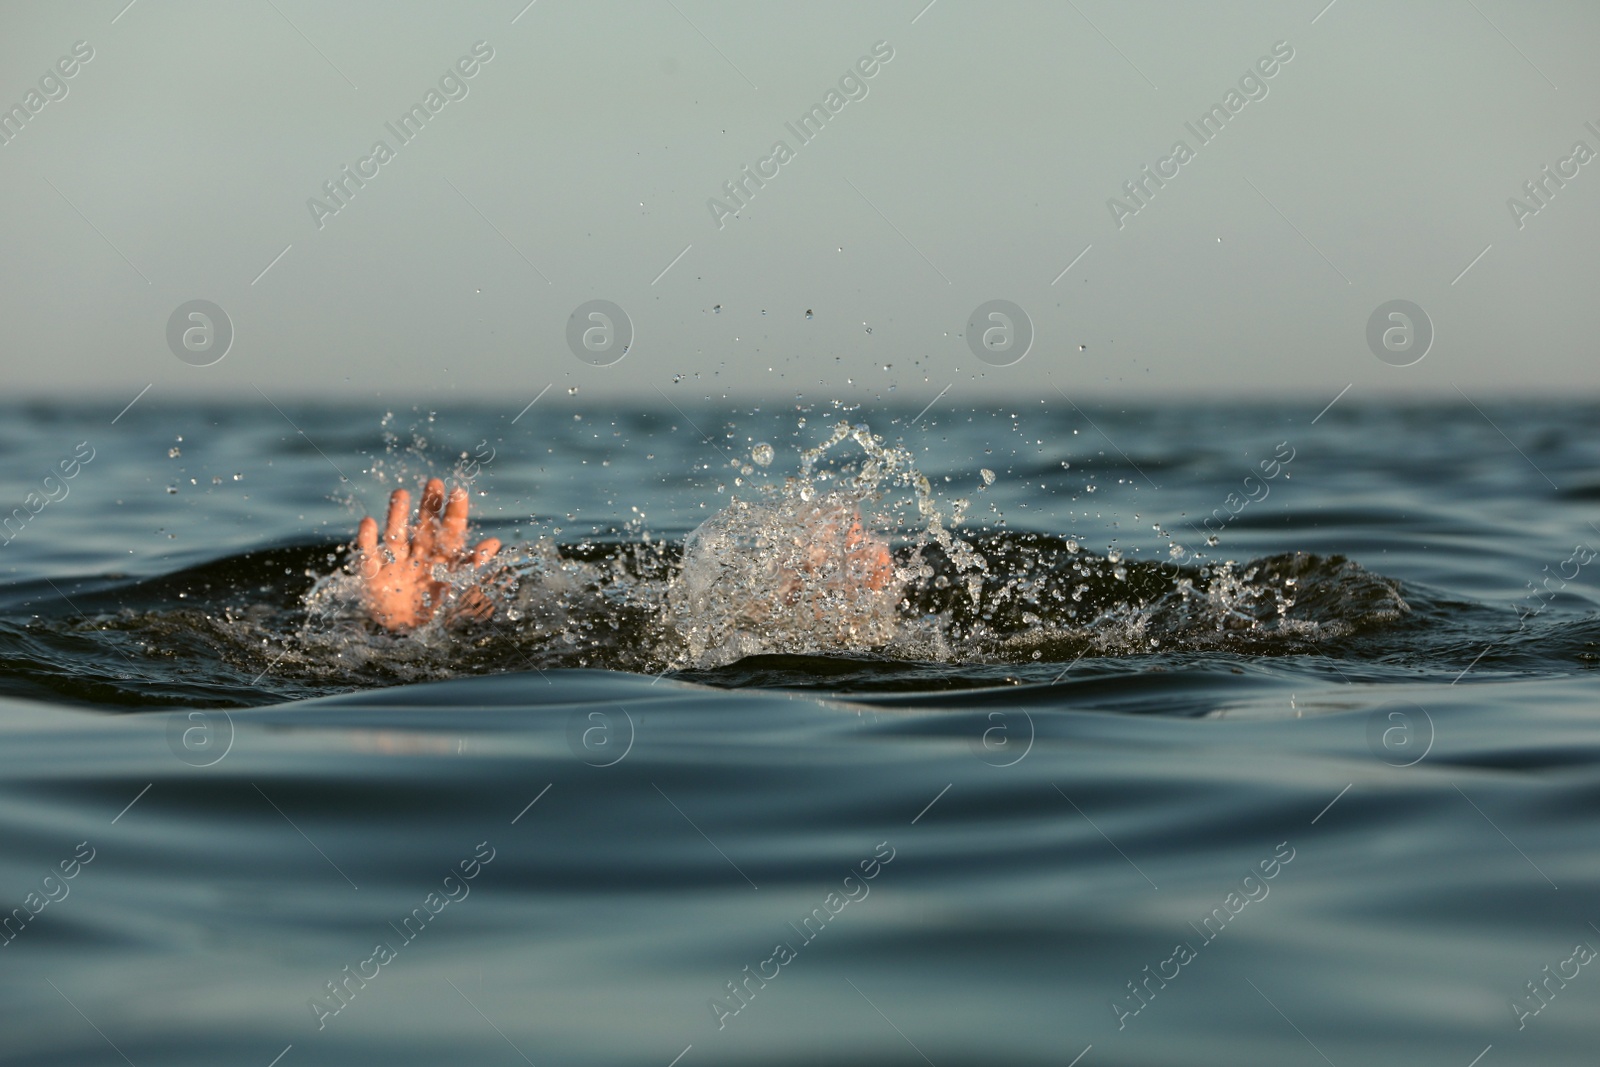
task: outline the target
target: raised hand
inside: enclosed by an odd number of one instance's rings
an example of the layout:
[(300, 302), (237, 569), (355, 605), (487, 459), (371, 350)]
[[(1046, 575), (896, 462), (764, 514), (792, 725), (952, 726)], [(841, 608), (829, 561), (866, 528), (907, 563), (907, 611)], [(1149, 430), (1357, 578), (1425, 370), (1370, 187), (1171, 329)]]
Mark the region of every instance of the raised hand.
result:
[(888, 587), (894, 578), (894, 566), (888, 543), (863, 527), (859, 513), (853, 506), (845, 510), (823, 511), (813, 516), (803, 535), (805, 539), (803, 554), (795, 570), (780, 580), (779, 591), (786, 601), (793, 602), (802, 585), (801, 573), (813, 577), (828, 574), (827, 585), (838, 591), (862, 587), (878, 592)]
[[(447, 573), (481, 566), (493, 558), (502, 545), (498, 539), (488, 537), (467, 552), (465, 545), (469, 499), (465, 489), (454, 488), (446, 501), (443, 482), (435, 477), (425, 485), (415, 525), (410, 524), (411, 497), (406, 490), (396, 490), (391, 496), (382, 546), (378, 542), (378, 523), (370, 516), (363, 518), (358, 531), (356, 570), (362, 581), (362, 602), (372, 619), (390, 630), (405, 631), (425, 624), (443, 604), (449, 585), (435, 570), (442, 566)], [(459, 598), (452, 615), (483, 619), (493, 614), (493, 604), (475, 585)]]
[(846, 552), (853, 578), (874, 591), (883, 591), (894, 578), (894, 565), (888, 543), (875, 535), (864, 530), (858, 514), (853, 517), (852, 524), (846, 536)]

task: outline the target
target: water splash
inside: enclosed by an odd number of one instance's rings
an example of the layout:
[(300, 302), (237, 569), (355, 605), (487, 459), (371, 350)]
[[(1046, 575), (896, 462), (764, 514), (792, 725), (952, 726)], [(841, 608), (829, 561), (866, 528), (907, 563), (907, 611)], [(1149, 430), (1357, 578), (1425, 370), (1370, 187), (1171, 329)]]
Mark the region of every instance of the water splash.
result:
[[(917, 570), (895, 565), (891, 536), (955, 543), (939, 524), (940, 515), (929, 484), (904, 447), (888, 445), (865, 424), (839, 420), (825, 439), (800, 454), (798, 473), (781, 484), (757, 486), (757, 500), (735, 500), (687, 536), (680, 570), (667, 595), (668, 621), (678, 643), (672, 663), (707, 668), (762, 653), (810, 654), (866, 651), (892, 645), (908, 636), (900, 590)], [(862, 450), (858, 464), (819, 466), (832, 449), (851, 440)], [(758, 445), (756, 459), (771, 462), (771, 446)]]
[(448, 672), (463, 643), (480, 649), (502, 643), (531, 666), (596, 666), (634, 670), (711, 669), (763, 654), (872, 656), (957, 663), (1053, 660), (1190, 648), (1277, 649), (1340, 637), (1364, 626), (1393, 621), (1409, 610), (1395, 585), (1340, 559), (1293, 555), (1241, 566), (1228, 561), (1184, 566), (1185, 549), (1173, 542), (1167, 563), (1128, 560), (1115, 548), (1097, 557), (1071, 539), (988, 530), (958, 536), (969, 500), (940, 501), (908, 449), (877, 436), (866, 423), (840, 419), (817, 444), (800, 452), (795, 473), (780, 480), (767, 472), (776, 457), (771, 444), (754, 444), (728, 505), (675, 546), (652, 542), (639, 520), (628, 524), (632, 542), (560, 546), (547, 539), (504, 551), (488, 591), (496, 606), (495, 618), (463, 629), (450, 621), (481, 576), (438, 570), (445, 598), (435, 619), (409, 636), (376, 635), (360, 606), (360, 581), (347, 573), (324, 576), (308, 595), (301, 644), (309, 658), (430, 660)]
[[(652, 538), (639, 511), (612, 539), (563, 545), (548, 537), (504, 549), (486, 573), (437, 571), (443, 586), (436, 618), (409, 634), (388, 634), (368, 619), (348, 552), (330, 545), (252, 553), (140, 584), (97, 608), (94, 597), (74, 592), (74, 602), (90, 612), (80, 631), (49, 622), (29, 641), (92, 638), (143, 657), (178, 648), (217, 670), (191, 684), (213, 701), (269, 683), (278, 692), (305, 695), (332, 687), (386, 685), (499, 671), (583, 667), (657, 673), (677, 668), (714, 681), (737, 660), (761, 655), (830, 657), (846, 672), (913, 662), (961, 673), (1014, 664), (1069, 665), (1082, 656), (1135, 656), (1217, 650), (1259, 655), (1314, 653), (1369, 630), (1390, 629), (1411, 610), (1396, 584), (1340, 558), (1293, 554), (1241, 563), (1204, 561), (1155, 527), (1173, 557), (1163, 562), (1091, 552), (1074, 539), (967, 525), (968, 500), (939, 498), (905, 446), (886, 442), (865, 424), (833, 418), (816, 443), (782, 462), (771, 444), (751, 444), (727, 507), (677, 544)], [(452, 464), (469, 480), (494, 459), (454, 452), (415, 428), (408, 440), (392, 431), (371, 472), (379, 485), (411, 487)], [(459, 618), (469, 595), (482, 581), (497, 610), (487, 621)], [(813, 666), (785, 684), (824, 684)]]

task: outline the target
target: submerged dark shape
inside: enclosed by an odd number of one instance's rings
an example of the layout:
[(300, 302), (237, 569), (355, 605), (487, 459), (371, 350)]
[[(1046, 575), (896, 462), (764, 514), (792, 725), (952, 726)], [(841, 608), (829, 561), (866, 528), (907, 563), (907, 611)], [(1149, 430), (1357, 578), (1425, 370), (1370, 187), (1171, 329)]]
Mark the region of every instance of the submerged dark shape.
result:
[(1229, 561), (1198, 567), (1094, 555), (1070, 540), (1046, 534), (989, 532), (968, 539), (986, 565), (985, 580), (977, 599), (959, 578), (959, 569), (937, 545), (925, 546), (917, 553), (925, 571), (907, 592), (911, 609), (946, 617), (953, 634), (964, 640), (1016, 645), (1030, 635), (1062, 638), (1120, 634), (1132, 639), (1136, 629), (1157, 641), (1207, 648), (1225, 634), (1243, 647), (1247, 637), (1312, 638), (1342, 636), (1395, 621), (1410, 610), (1396, 582), (1370, 572), (1342, 556), (1290, 552), (1239, 564)]
[[(1045, 680), (1084, 655), (1116, 657), (1218, 650), (1283, 655), (1330, 648), (1327, 642), (1391, 626), (1411, 611), (1397, 584), (1342, 557), (1292, 553), (1197, 568), (1097, 556), (1060, 537), (1037, 533), (991, 531), (965, 537), (980, 573), (976, 599), (966, 574), (937, 543), (898, 546), (894, 563), (909, 578), (892, 610), (898, 627), (890, 641), (819, 650), (778, 647), (730, 660), (689, 663), (667, 604), (684, 559), (677, 542), (602, 541), (532, 546), (518, 557), (519, 588), (509, 607), (492, 619), (392, 636), (363, 616), (349, 599), (318, 598), (337, 577), (345, 546), (328, 544), (262, 550), (142, 581), (103, 579), (68, 587), (72, 605), (14, 586), (10, 599), (35, 603), (40, 614), (24, 626), (8, 626), (0, 655), (10, 693), (105, 704), (239, 706), (282, 698), (498, 672), (578, 667), (654, 673), (673, 671), (715, 685), (784, 685), (838, 690), (916, 687), (943, 689), (1002, 684), (1031, 667)], [(100, 646), (98, 672), (84, 669), (83, 644)]]

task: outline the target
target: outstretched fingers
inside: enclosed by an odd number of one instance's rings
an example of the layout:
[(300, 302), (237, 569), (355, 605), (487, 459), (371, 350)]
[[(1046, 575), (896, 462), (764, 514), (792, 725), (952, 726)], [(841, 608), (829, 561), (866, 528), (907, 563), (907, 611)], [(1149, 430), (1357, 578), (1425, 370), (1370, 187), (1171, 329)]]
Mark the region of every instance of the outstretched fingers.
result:
[[(492, 618), (496, 610), (496, 594), (505, 592), (504, 581), (505, 570), (486, 577), (475, 578), (475, 584), (466, 587), (461, 593), (451, 613), (452, 618), (463, 618), (482, 622)], [(500, 549), (502, 543), (496, 538), (488, 538), (478, 543), (472, 550), (466, 562), (475, 568), (489, 562)]]
[(502, 542), (496, 538), (489, 538), (480, 542), (473, 550), (471, 560), (471, 566), (481, 566), (489, 561), (499, 550)]
[(378, 552), (378, 524), (371, 516), (362, 518), (358, 530), (357, 541), (359, 573), (365, 578), (373, 578), (382, 564)]
[(443, 521), (439, 531), (437, 545), (438, 554), (446, 559), (454, 559), (461, 555), (464, 546), (468, 515), (469, 499), (467, 492), (462, 487), (457, 487), (451, 491), (445, 508)]
[(410, 495), (406, 490), (401, 489), (394, 491), (391, 495), (387, 518), (385, 537), (386, 545), (398, 561), (405, 561), (409, 556), (408, 524), (410, 508)]
[(418, 557), (425, 560), (432, 558), (436, 542), (440, 513), (444, 504), (444, 483), (439, 478), (429, 479), (424, 488), (412, 543), (413, 553)]
[[(425, 623), (446, 600), (450, 583), (434, 576), (434, 564), (444, 563), (451, 572), (466, 566), (479, 567), (491, 561), (502, 547), (499, 538), (487, 538), (465, 551), (469, 494), (461, 487), (447, 493), (443, 481), (435, 477), (424, 485), (415, 524), (411, 518), (411, 494), (403, 489), (393, 491), (380, 539), (380, 523), (368, 516), (359, 523), (355, 545), (358, 569), (363, 581), (363, 599), (371, 619), (393, 631), (404, 631)], [(468, 610), (450, 612), (481, 620), (492, 617), (494, 601), (476, 578), (461, 591), (461, 600)], [(505, 572), (497, 569), (489, 580)]]

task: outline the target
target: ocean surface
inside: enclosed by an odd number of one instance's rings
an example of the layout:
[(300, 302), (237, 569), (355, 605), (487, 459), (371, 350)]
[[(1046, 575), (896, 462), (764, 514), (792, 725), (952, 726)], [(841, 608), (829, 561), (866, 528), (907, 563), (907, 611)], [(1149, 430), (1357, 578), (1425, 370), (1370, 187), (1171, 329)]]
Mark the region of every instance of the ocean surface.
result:
[[(1600, 406), (1492, 400), (1444, 405), (1213, 401), (1124, 409), (1048, 397), (1016, 406), (713, 405), (674, 393), (659, 410), (619, 411), (557, 389), (530, 408), (249, 402), (21, 405), (0, 412), (0, 1061), (7, 1064), (768, 1065), (1592, 1065), (1600, 1053), (1600, 613)], [(475, 529), (511, 545), (496, 618), (392, 636), (364, 621), (345, 565), (356, 522), (431, 473), (471, 484)], [(774, 594), (808, 505), (847, 497), (894, 546), (896, 585), (886, 594), (833, 586)]]

